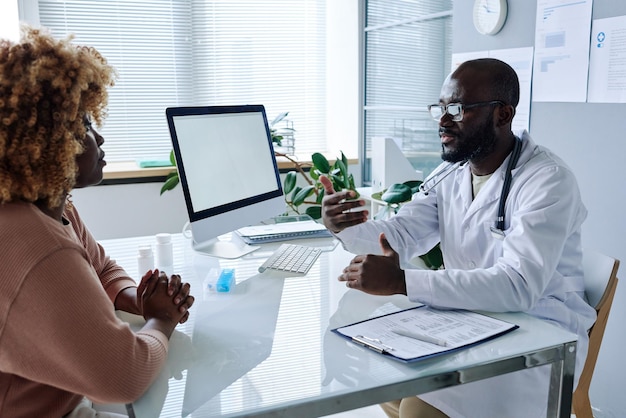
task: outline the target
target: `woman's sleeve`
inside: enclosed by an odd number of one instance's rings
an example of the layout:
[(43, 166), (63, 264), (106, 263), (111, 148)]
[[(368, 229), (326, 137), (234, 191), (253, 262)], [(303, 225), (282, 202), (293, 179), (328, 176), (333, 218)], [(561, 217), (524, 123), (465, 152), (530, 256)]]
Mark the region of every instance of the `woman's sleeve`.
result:
[(140, 396), (157, 376), (167, 357), (168, 339), (159, 331), (133, 332), (129, 325), (117, 318), (113, 307), (93, 270), (78, 248), (71, 249), (65, 248), (54, 252), (38, 263), (30, 271), (11, 307), (0, 342), (1, 346), (0, 364), (4, 372), (86, 396), (97, 402), (118, 403), (131, 402)]
[(117, 295), (123, 290), (130, 287), (136, 286), (136, 281), (129, 277), (128, 273), (112, 259), (106, 253), (104, 249), (95, 239), (81, 219), (75, 207), (66, 210), (66, 215), (70, 221), (78, 239), (79, 239), (86, 252), (88, 257), (110, 300), (115, 303)]

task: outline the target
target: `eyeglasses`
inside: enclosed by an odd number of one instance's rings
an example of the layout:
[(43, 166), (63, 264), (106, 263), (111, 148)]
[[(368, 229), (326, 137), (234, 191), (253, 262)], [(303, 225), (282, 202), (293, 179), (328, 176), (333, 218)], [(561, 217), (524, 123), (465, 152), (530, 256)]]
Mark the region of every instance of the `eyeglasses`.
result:
[(505, 105), (505, 103), (501, 101), (496, 100), (494, 101), (483, 102), (466, 105), (461, 103), (450, 103), (446, 105), (436, 104), (428, 105), (428, 109), (431, 116), (434, 120), (439, 121), (446, 113), (450, 115), (452, 121), (457, 122), (462, 121), (464, 116), (464, 111), (475, 107), (499, 105)]

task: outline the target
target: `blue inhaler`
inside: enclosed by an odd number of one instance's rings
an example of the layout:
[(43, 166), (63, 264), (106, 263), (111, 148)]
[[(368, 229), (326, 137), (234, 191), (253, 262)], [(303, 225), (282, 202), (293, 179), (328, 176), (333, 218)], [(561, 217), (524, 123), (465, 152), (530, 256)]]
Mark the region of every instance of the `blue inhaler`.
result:
[(218, 279), (216, 283), (216, 292), (229, 292), (235, 283), (235, 269), (227, 268), (222, 270)]

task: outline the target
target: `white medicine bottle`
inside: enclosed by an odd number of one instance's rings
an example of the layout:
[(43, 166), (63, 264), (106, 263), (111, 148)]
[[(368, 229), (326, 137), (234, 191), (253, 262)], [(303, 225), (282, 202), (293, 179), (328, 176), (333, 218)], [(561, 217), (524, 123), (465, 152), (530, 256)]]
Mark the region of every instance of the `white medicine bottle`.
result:
[(137, 259), (138, 265), (138, 275), (140, 279), (146, 272), (154, 269), (154, 258), (151, 246), (140, 246), (138, 249), (138, 255)]
[(167, 233), (160, 233), (156, 235), (156, 265), (159, 270), (163, 271), (169, 275), (173, 274), (173, 246), (171, 238), (171, 234)]

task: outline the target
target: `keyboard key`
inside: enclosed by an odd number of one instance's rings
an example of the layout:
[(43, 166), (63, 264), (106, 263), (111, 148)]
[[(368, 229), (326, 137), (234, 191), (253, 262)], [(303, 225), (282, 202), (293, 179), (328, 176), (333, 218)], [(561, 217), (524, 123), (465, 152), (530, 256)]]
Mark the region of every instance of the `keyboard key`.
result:
[(306, 274), (315, 262), (321, 253), (321, 249), (297, 244), (283, 244), (257, 269), (261, 273), (268, 269), (279, 271), (298, 273)]

